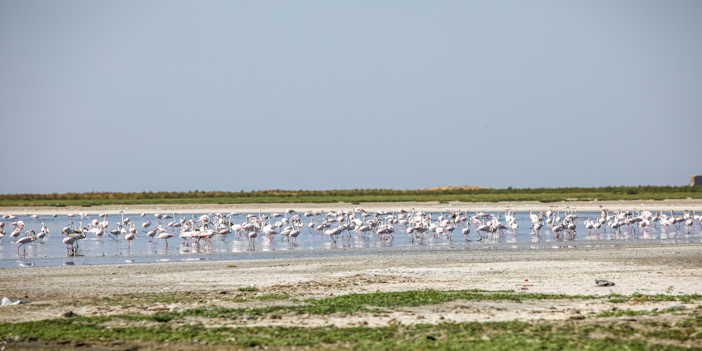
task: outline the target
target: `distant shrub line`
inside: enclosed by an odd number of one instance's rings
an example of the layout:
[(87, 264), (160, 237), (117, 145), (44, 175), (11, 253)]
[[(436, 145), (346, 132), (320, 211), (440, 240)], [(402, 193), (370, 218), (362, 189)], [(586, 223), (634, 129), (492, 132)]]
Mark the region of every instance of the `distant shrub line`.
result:
[(103, 192), (52, 194), (16, 194), (0, 195), (0, 206), (86, 206), (116, 204), (160, 204), (213, 203), (217, 204), (274, 203), (320, 203), (347, 202), (351, 203), (370, 202), (436, 201), (445, 202), (451, 201), (476, 202), (527, 201), (552, 202), (566, 200), (579, 200), (583, 201), (598, 200), (660, 200), (667, 199), (702, 198), (702, 187), (679, 186), (622, 186), (616, 187), (581, 188), (571, 187), (564, 188), (480, 189), (410, 190), (375, 189), (325, 190), (314, 191), (306, 190), (272, 190), (244, 192), (208, 191), (168, 192), (141, 192), (137, 193)]

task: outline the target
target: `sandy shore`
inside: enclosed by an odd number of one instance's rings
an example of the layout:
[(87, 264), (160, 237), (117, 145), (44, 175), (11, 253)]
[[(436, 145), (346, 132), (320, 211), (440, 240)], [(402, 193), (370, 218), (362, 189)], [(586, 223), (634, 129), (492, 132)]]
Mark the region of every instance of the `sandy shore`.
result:
[[(18, 306), (4, 306), (0, 308), (0, 321), (17, 321), (53, 318), (69, 310), (82, 315), (96, 315), (126, 313), (153, 313), (155, 308), (174, 310), (205, 304), (216, 304), (229, 307), (247, 304), (227, 302), (227, 298), (242, 295), (238, 288), (254, 285), (259, 291), (255, 294), (287, 293), (296, 298), (321, 297), (358, 292), (397, 291), (424, 289), (465, 289), (510, 290), (520, 292), (578, 295), (634, 294), (687, 294), (702, 293), (702, 247), (698, 244), (673, 244), (657, 246), (558, 249), (543, 250), (486, 251), (465, 253), (427, 253), (383, 254), (271, 259), (61, 267), (0, 270), (0, 292), (13, 300), (20, 299), (30, 303)], [(468, 303), (477, 309), (470, 313), (451, 305), (433, 310), (422, 310), (423, 322), (437, 322), (449, 317), (456, 321), (477, 320), (502, 320), (543, 318), (545, 314), (533, 312), (555, 307), (553, 302), (522, 305), (506, 302), (493, 302), (488, 309), (475, 307), (483, 303)], [(568, 318), (570, 309), (598, 313), (612, 307), (604, 301), (593, 303), (580, 300), (559, 302), (548, 318)], [(164, 306), (152, 303), (132, 303), (143, 296), (186, 299), (189, 303)], [(348, 318), (328, 316), (304, 322), (310, 325), (352, 325)], [(371, 325), (384, 325), (390, 317), (357, 316)], [(606, 279), (616, 283), (615, 287), (597, 287), (594, 279)], [(666, 308), (669, 302), (631, 306), (635, 308)], [(123, 304), (105, 306), (99, 299), (110, 296)], [(390, 316), (398, 321), (414, 318), (412, 314)], [(275, 324), (296, 323), (276, 320), (259, 323)]]
[(433, 212), (452, 210), (466, 211), (472, 213), (480, 211), (485, 212), (503, 211), (509, 207), (513, 212), (546, 211), (564, 211), (567, 207), (574, 208), (579, 212), (599, 212), (602, 207), (611, 210), (622, 209), (631, 211), (640, 209), (642, 204), (648, 210), (652, 212), (662, 210), (668, 212), (672, 210), (678, 212), (686, 210), (695, 210), (702, 213), (702, 199), (689, 199), (685, 200), (669, 200), (657, 201), (649, 200), (627, 201), (575, 201), (548, 203), (534, 202), (509, 202), (487, 203), (479, 202), (475, 203), (455, 202), (444, 203), (434, 202), (362, 203), (357, 205), (348, 203), (329, 203), (321, 204), (317, 203), (259, 204), (231, 204), (223, 205), (211, 204), (147, 205), (120, 205), (81, 207), (5, 207), (0, 209), (0, 214), (27, 215), (34, 214), (42, 216), (74, 214), (82, 213), (90, 215), (96, 215), (101, 213), (116, 214), (123, 210), (125, 214), (158, 213), (224, 213), (237, 212), (242, 213), (267, 212), (283, 212), (287, 209), (293, 209), (298, 212), (321, 210), (352, 210), (359, 207), (369, 212), (381, 210), (394, 211), (400, 209), (408, 210), (412, 208), (418, 211)]

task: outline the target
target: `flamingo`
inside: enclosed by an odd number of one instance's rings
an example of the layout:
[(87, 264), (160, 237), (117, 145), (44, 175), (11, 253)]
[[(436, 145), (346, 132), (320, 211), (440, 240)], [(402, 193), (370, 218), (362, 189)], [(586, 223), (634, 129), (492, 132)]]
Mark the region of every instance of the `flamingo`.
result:
[(182, 244), (185, 245), (186, 238), (187, 239), (199, 238), (200, 233), (199, 228), (195, 228), (191, 230), (189, 229), (195, 224), (193, 223), (192, 225), (182, 229), (179, 235), (179, 238), (183, 239)]
[(470, 233), (470, 229), (467, 225), (467, 227), (462, 229), (462, 233), (464, 236), (464, 241), (466, 241), (468, 237), (468, 236)]
[(78, 246), (78, 241), (86, 238), (86, 233), (89, 231), (85, 228), (80, 228), (77, 233), (74, 233), (68, 236), (73, 238), (75, 243), (75, 247), (77, 250)]
[(22, 221), (19, 221), (10, 223), (12, 225), (16, 227), (24, 227), (25, 223)]
[(24, 245), (32, 242), (38, 239), (34, 235), (34, 230), (31, 230), (26, 233), (27, 236), (19, 239), (15, 242), (19, 244), (18, 249), (18, 257), (19, 255), (19, 248), (21, 247), (23, 248), (23, 252), (26, 256), (26, 249)]
[(480, 238), (481, 242), (484, 238), (481, 233), (482, 232), (489, 232), (491, 228), (489, 225), (483, 223), (477, 228), (477, 232), (479, 235), (481, 239)]
[(226, 224), (224, 228), (219, 230), (219, 231), (216, 233), (221, 235), (222, 241), (225, 241), (226, 234), (227, 235), (232, 233), (232, 229), (230, 226), (226, 226)]
[(109, 235), (114, 238), (112, 239), (115, 240), (116, 240), (117, 236), (119, 236), (122, 232), (122, 226), (123, 225), (119, 224), (117, 229), (110, 231)]
[(121, 211), (118, 213), (122, 214), (122, 222), (125, 226), (129, 224), (130, 223), (130, 219), (128, 218), (125, 219), (124, 217), (124, 213), (125, 212)]
[(158, 228), (154, 228), (154, 229), (146, 233), (146, 235), (149, 239), (149, 242), (152, 242), (153, 238), (158, 230)]
[[(99, 226), (99, 223), (94, 225), (94, 227), (90, 229), (90, 232), (94, 233), (96, 238), (98, 240), (104, 235), (105, 231), (104, 227)], [(97, 222), (97, 220), (94, 221)]]
[(534, 234), (536, 234), (538, 237), (539, 231), (544, 225), (542, 224), (544, 223), (539, 222), (535, 224), (534, 224), (533, 228)]
[[(168, 216), (169, 218), (173, 218), (173, 221), (168, 223), (167, 226), (167, 228), (173, 227), (174, 228), (180, 227), (181, 226), (180, 222), (176, 220), (176, 213), (173, 213), (173, 216)], [(166, 216), (163, 216), (162, 219), (167, 219)]]
[(258, 234), (256, 230), (248, 232), (249, 241), (249, 245), (255, 245), (255, 238), (256, 238)]
[(73, 223), (74, 222), (70, 221), (68, 226), (63, 228), (61, 232), (61, 234), (69, 235), (69, 234), (73, 233), (73, 229), (72, 228)]
[(39, 240), (40, 243), (43, 243), (43, 238), (47, 236), (49, 234), (49, 230), (42, 222), (42, 228), (39, 234), (36, 235)]
[(593, 223), (591, 220), (591, 222), (593, 225), (595, 232), (595, 233), (599, 235), (599, 231), (603, 224), (598, 221)]
[(71, 236), (69, 236), (63, 239), (63, 243), (67, 245), (67, 252), (68, 252), (70, 246), (71, 251), (73, 251), (75, 255), (75, 249), (74, 244), (75, 240), (76, 239)]
[[(272, 236), (278, 234), (273, 228), (274, 227), (270, 225), (270, 224), (265, 226), (261, 229), (265, 236), (272, 240)], [(280, 233), (284, 235), (290, 234), (289, 233), (289, 229), (287, 233), (283, 234), (286, 230), (284, 228), (283, 232)]]
[(135, 233), (131, 232), (125, 235), (125, 239), (126, 239), (128, 243), (128, 247), (130, 248), (130, 243), (135, 237)]
[(300, 227), (298, 226), (293, 226), (293, 230), (289, 233), (289, 237), (291, 237), (293, 238), (292, 243), (293, 246), (296, 246), (296, 239), (300, 234)]
[[(14, 229), (14, 231), (9, 235), (13, 238), (14, 238), (18, 237), (21, 233), (23, 229), (22, 227), (18, 227)], [(15, 239), (15, 243), (16, 241), (18, 239)]]
[(156, 236), (156, 239), (163, 239), (165, 242), (165, 247), (168, 247), (167, 239), (173, 237), (174, 235), (175, 234), (164, 232), (162, 232)]
[(588, 234), (589, 236), (594, 228), (594, 225), (592, 221), (590, 220), (585, 220), (584, 222), (585, 226), (588, 231)]

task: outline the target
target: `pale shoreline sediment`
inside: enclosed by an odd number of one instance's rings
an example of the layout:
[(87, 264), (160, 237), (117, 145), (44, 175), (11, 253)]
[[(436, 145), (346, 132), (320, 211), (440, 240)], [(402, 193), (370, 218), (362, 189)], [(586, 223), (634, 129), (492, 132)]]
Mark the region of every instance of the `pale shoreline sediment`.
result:
[[(256, 306), (256, 302), (231, 302), (231, 298), (243, 295), (240, 288), (255, 286), (257, 290), (249, 296), (286, 293), (297, 299), (316, 298), (356, 293), (389, 292), (415, 290), (455, 290), (476, 289), (522, 293), (573, 295), (692, 294), (702, 294), (702, 244), (664, 244), (658, 245), (532, 250), (528, 249), (460, 252), (393, 253), (312, 257), (249, 259), (235, 259), (224, 261), (201, 261), (84, 266), (77, 262), (75, 266), (1, 269), (0, 292), (12, 300), (22, 299), (26, 305), (0, 307), (0, 322), (32, 321), (53, 318), (69, 311), (86, 316), (134, 313), (154, 313), (165, 308), (176, 311), (201, 306), (241, 307)], [(615, 307), (625, 307), (605, 300), (546, 301), (523, 304), (506, 301), (461, 303), (475, 308), (480, 312), (470, 313), (455, 312), (455, 306), (419, 308), (425, 318), (421, 323), (442, 323), (447, 315), (455, 322), (505, 320), (568, 319), (574, 310), (589, 314), (600, 313)], [(371, 326), (386, 325), (392, 317), (406, 323), (414, 323), (415, 317), (399, 316), (397, 312), (388, 317), (361, 314), (350, 318), (341, 315), (316, 317), (302, 316), (283, 319), (254, 321), (246, 325), (266, 325), (299, 326), (303, 317), (307, 326), (323, 325), (352, 326), (359, 321)], [(641, 304), (629, 303), (625, 308), (642, 309), (666, 309), (676, 302), (661, 301)], [(611, 287), (597, 287), (595, 279), (605, 279), (616, 283)], [(105, 304), (103, 298), (109, 298), (118, 303)], [(157, 302), (161, 298), (172, 302), (162, 305)], [(698, 301), (687, 308), (697, 309)]]
[[(664, 293), (667, 287), (674, 286), (674, 293), (702, 293), (702, 245), (697, 243), (587, 248), (496, 250), (453, 252), (388, 253), (360, 255), (333, 255), (317, 257), (287, 257), (256, 259), (236, 259), (217, 261), (193, 261), (187, 262), (122, 264), (86, 266), (1, 269), (0, 289), (6, 296), (17, 297), (30, 296), (36, 299), (91, 297), (117, 294), (229, 289), (251, 285), (264, 286), (324, 280), (360, 274), (371, 274), (412, 278), (412, 283), (383, 285), (381, 290), (406, 290), (414, 288), (456, 289), (477, 288), (490, 290), (513, 289), (528, 280), (531, 292), (562, 294), (606, 294), (613, 293), (630, 294), (635, 292)], [(618, 283), (615, 288), (603, 289), (595, 286), (594, 279), (609, 279)], [(344, 292), (362, 292), (365, 288), (359, 287)], [(343, 291), (329, 291), (337, 294)]]
[(508, 208), (515, 212), (563, 211), (567, 208), (574, 208), (579, 212), (598, 212), (604, 208), (610, 211), (620, 209), (632, 211), (640, 209), (642, 205), (650, 212), (669, 211), (681, 212), (685, 210), (698, 210), (702, 213), (702, 199), (676, 199), (674, 200), (638, 200), (604, 201), (568, 201), (545, 203), (534, 201), (512, 202), (455, 202), (441, 203), (437, 201), (427, 202), (391, 202), (354, 204), (341, 202), (335, 203), (272, 203), (250, 204), (163, 204), (141, 205), (114, 205), (83, 207), (77, 206), (56, 207), (40, 206), (16, 207), (6, 207), (0, 208), (0, 213), (16, 215), (27, 215), (32, 214), (43, 216), (75, 214), (81, 213), (92, 215), (103, 213), (110, 215), (116, 214), (122, 211), (126, 214), (183, 213), (203, 214), (210, 213), (255, 213), (261, 211), (266, 213), (275, 212), (283, 212), (287, 209), (292, 209), (298, 212), (314, 211), (345, 210), (349, 211), (359, 207), (370, 213), (381, 210), (392, 211), (403, 209), (408, 211), (413, 208), (418, 211), (431, 212), (438, 212), (450, 210), (466, 211), (470, 213), (477, 212), (492, 212), (503, 211)]

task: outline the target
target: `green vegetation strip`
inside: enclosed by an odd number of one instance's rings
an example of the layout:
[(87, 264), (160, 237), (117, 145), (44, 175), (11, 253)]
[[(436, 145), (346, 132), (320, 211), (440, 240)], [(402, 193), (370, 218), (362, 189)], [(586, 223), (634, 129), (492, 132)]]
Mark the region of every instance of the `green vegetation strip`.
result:
[[(552, 300), (603, 299), (613, 303), (633, 302), (638, 303), (668, 301), (679, 301), (684, 304), (702, 300), (702, 295), (697, 294), (683, 295), (672, 295), (666, 294), (646, 295), (637, 293), (630, 295), (611, 294), (603, 296), (585, 295), (561, 295), (530, 293), (516, 293), (510, 290), (500, 291), (474, 290), (439, 291), (435, 290), (421, 290), (397, 292), (380, 292), (360, 294), (350, 294), (320, 299), (305, 299), (300, 305), (298, 300), (294, 300), (287, 294), (268, 294), (247, 297), (247, 299), (238, 298), (227, 300), (233, 302), (248, 302), (252, 300), (265, 301), (288, 299), (297, 304), (261, 307), (237, 308), (201, 307), (179, 312), (160, 313), (150, 317), (160, 321), (166, 321), (187, 316), (199, 316), (215, 318), (230, 318), (246, 315), (261, 315), (271, 313), (307, 313), (320, 315), (333, 313), (356, 312), (383, 312), (376, 307), (384, 308), (407, 307), (439, 304), (459, 300), (484, 301), (506, 301), (521, 302), (525, 300)], [(201, 297), (182, 296), (149, 297), (145, 302), (152, 303), (167, 303), (200, 301)], [(120, 300), (116, 298), (105, 298), (97, 301), (119, 304)], [(255, 292), (256, 289), (244, 290), (239, 291)], [(130, 297), (130, 303), (134, 303), (134, 299)]]
[[(673, 324), (658, 322), (642, 322), (638, 329), (627, 324), (585, 323), (576, 325), (552, 322), (530, 323), (524, 322), (448, 323), (436, 325), (394, 326), (372, 328), (364, 327), (339, 328), (331, 327), (253, 327), (239, 326), (234, 323), (259, 315), (281, 313), (324, 315), (334, 313), (363, 312), (384, 312), (375, 308), (388, 308), (437, 304), (458, 300), (505, 300), (519, 302), (526, 300), (596, 299), (638, 302), (643, 301), (676, 301), (689, 302), (702, 300), (701, 295), (611, 295), (603, 297), (583, 295), (572, 296), (472, 290), (448, 291), (425, 290), (427, 291), (381, 292), (366, 294), (353, 294), (315, 300), (294, 301), (298, 305), (239, 308), (225, 308), (213, 306), (203, 306), (178, 312), (164, 312), (151, 315), (129, 315), (94, 317), (76, 317), (35, 322), (0, 323), (0, 338), (11, 339), (18, 335), (23, 340), (40, 340), (58, 342), (115, 341), (128, 342), (168, 342), (184, 344), (203, 343), (221, 345), (295, 347), (304, 346), (362, 350), (424, 350), (499, 349), (515, 348), (528, 350), (557, 349), (611, 349), (672, 350), (683, 349), (669, 343), (697, 340), (701, 338), (702, 317), (695, 315)], [(609, 317), (655, 315), (666, 312), (652, 311), (611, 311), (594, 317)], [(260, 301), (287, 298), (287, 294), (258, 295)], [(202, 321), (211, 321), (219, 325), (206, 325)]]
[(123, 342), (167, 342), (183, 344), (204, 343), (218, 345), (224, 344), (246, 346), (303, 347), (307, 346), (314, 347), (330, 346), (340, 349), (369, 350), (443, 350), (488, 349), (555, 350), (591, 348), (598, 350), (634, 349), (639, 350), (680, 350), (684, 348), (671, 345), (649, 343), (653, 339), (665, 342), (695, 341), (701, 337), (697, 332), (702, 325), (702, 317), (696, 316), (676, 325), (663, 325), (654, 329), (639, 330), (628, 325), (615, 324), (607, 325), (560, 325), (549, 323), (501, 322), (441, 324), (434, 325), (395, 326), (373, 328), (363, 327), (342, 328), (326, 327), (305, 328), (297, 327), (207, 327), (202, 324), (176, 325), (109, 327), (98, 324), (105, 319), (95, 318), (90, 319), (78, 318), (17, 323), (0, 323), (0, 335), (6, 337), (19, 336), (26, 340), (49, 340), (59, 342), (102, 340), (119, 340)]
[(618, 187), (580, 188), (473, 189), (423, 190), (360, 189), (350, 190), (309, 191), (269, 190), (265, 191), (239, 192), (211, 191), (169, 192), (114, 193), (101, 192), (56, 194), (30, 194), (0, 195), (0, 206), (90, 206), (122, 204), (126, 205), (143, 204), (236, 204), (259, 203), (326, 203), (345, 202), (350, 203), (373, 202), (418, 202), (435, 201), (446, 202), (450, 201), (473, 202), (528, 201), (553, 202), (568, 200), (590, 201), (596, 199), (603, 201), (608, 200), (658, 200), (669, 199), (702, 198), (702, 187), (641, 186), (631, 187), (622, 186)]

